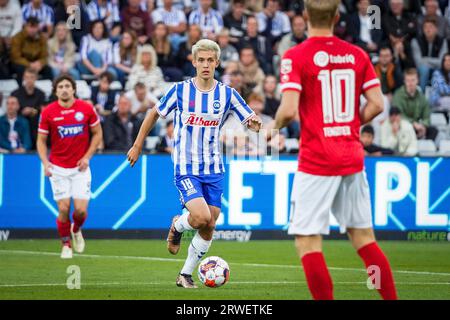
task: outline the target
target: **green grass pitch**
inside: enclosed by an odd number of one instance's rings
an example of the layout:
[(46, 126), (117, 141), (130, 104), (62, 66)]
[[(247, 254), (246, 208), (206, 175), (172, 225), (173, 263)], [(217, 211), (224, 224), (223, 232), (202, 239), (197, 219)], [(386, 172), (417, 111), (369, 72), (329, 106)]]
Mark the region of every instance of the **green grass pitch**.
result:
[[(85, 253), (70, 260), (59, 259), (60, 247), (58, 240), (12, 240), (0, 243), (0, 299), (180, 299), (184, 300), (203, 299), (311, 299), (299, 261), (295, 253), (293, 241), (251, 241), (246, 243), (219, 241), (214, 241), (208, 255), (218, 255), (229, 263), (231, 271), (230, 282), (220, 288), (209, 288), (201, 286), (196, 291), (175, 287), (175, 279), (182, 266), (186, 254), (187, 242), (182, 243), (182, 247), (177, 257), (167, 253), (165, 241), (153, 240), (88, 240)], [(389, 258), (392, 265), (400, 299), (450, 299), (450, 243), (380, 241), (381, 246)], [(347, 241), (324, 241), (324, 252), (333, 279), (336, 299), (380, 299), (376, 290), (369, 290), (366, 285), (366, 277), (362, 262)], [(68, 277), (67, 268), (71, 265), (79, 266), (81, 273), (81, 289), (67, 289), (66, 282)], [(196, 274), (194, 280), (199, 284)]]

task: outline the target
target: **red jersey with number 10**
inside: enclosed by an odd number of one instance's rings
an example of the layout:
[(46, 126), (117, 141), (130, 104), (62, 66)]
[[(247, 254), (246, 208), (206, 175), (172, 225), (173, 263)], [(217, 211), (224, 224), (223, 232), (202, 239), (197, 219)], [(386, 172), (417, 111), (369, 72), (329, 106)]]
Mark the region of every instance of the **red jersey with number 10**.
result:
[(364, 151), (359, 139), (360, 121), (359, 111), (360, 107), (360, 95), (365, 91), (380, 84), (368, 55), (361, 49), (336, 37), (313, 37), (290, 49), (286, 52), (281, 62), (280, 73), (282, 91), (295, 90), (300, 92), (299, 110), (301, 129), (299, 160), (299, 171), (315, 175), (332, 176), (340, 176), (352, 174), (362, 171), (364, 166)]
[(50, 104), (42, 110), (39, 126), (38, 133), (50, 135), (51, 149), (49, 160), (51, 163), (64, 168), (73, 168), (77, 167), (77, 162), (82, 158), (89, 148), (90, 138), (89, 128), (97, 125), (101, 122), (92, 105), (84, 101), (76, 99), (72, 106), (68, 108), (62, 107), (57, 101)]

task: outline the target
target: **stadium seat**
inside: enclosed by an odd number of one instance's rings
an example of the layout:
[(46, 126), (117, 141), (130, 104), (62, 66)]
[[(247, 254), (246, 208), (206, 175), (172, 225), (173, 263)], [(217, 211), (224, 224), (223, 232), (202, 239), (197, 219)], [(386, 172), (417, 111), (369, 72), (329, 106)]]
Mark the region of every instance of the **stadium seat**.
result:
[(433, 140), (418, 140), (418, 152), (420, 156), (435, 156), (436, 154), (436, 146)]
[(122, 83), (121, 85), (120, 81), (116, 81), (118, 80), (114, 81), (111, 84), (110, 89), (113, 90), (122, 90), (123, 88)]
[(77, 80), (76, 82), (77, 90), (77, 94), (80, 99), (90, 99), (91, 97), (91, 89), (87, 82), (83, 80)]
[(49, 98), (52, 92), (52, 81), (50, 80), (37, 80), (35, 84), (36, 87), (44, 92), (47, 99)]
[(0, 91), (3, 95), (5, 97), (11, 95), (9, 94), (20, 87), (15, 79), (9, 79), (7, 80), (0, 80)]
[(450, 140), (441, 140), (439, 146), (439, 155), (444, 156), (450, 156)]
[(158, 136), (150, 136), (146, 138), (146, 144), (145, 148), (150, 151), (155, 151), (157, 145), (160, 140), (160, 137)]
[(298, 139), (294, 138), (290, 138), (292, 139), (286, 139), (285, 142), (286, 152), (290, 153), (293, 152), (297, 152), (299, 148), (299, 143)]
[(2, 116), (6, 111), (6, 100), (10, 95), (13, 91), (19, 88), (19, 86), (16, 80), (14, 79), (8, 79), (6, 80), (0, 80), (0, 94), (1, 98), (0, 105), (0, 116)]

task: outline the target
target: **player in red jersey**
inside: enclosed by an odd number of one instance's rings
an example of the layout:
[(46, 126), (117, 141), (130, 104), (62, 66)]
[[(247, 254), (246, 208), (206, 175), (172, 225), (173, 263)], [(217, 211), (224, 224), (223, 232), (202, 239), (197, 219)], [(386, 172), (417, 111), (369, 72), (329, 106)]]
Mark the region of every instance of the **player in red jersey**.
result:
[[(79, 253), (83, 252), (85, 245), (83, 237), (80, 229), (87, 216), (87, 209), (91, 191), (91, 174), (89, 166), (89, 161), (102, 139), (102, 131), (99, 118), (92, 105), (75, 98), (76, 88), (75, 82), (69, 75), (63, 75), (54, 80), (53, 90), (58, 100), (50, 104), (43, 109), (39, 123), (37, 143), (37, 150), (44, 167), (45, 173), (50, 179), (54, 199), (57, 203), (59, 214), (56, 222), (58, 231), (62, 241), (62, 247), (61, 258), (72, 258), (71, 233), (74, 241), (74, 249)], [(74, 224), (71, 224), (69, 215), (71, 203), (73, 197), (74, 210), (72, 216)], [(50, 135), (51, 149), (49, 159), (47, 155), (47, 139)]]
[[(380, 85), (368, 55), (361, 49), (332, 35), (333, 26), (339, 19), (338, 7), (340, 0), (306, 0), (305, 4), (308, 23), (309, 39), (285, 52), (281, 65), (280, 72), (283, 94), (281, 104), (276, 115), (274, 129), (282, 128), (295, 118), (298, 109), (300, 115), (301, 133), (298, 171), (295, 176), (291, 198), (291, 218), (288, 233), (294, 235), (297, 252), (301, 259), (308, 285), (314, 299), (333, 299), (333, 285), (322, 252), (322, 234), (329, 234), (330, 211), (339, 223), (341, 232), (347, 232), (353, 245), (369, 270), (369, 266), (374, 266), (376, 274), (374, 278), (380, 280), (375, 286), (384, 299), (396, 299), (397, 295), (391, 269), (388, 260), (378, 246), (373, 232), (369, 189), (364, 170), (364, 151), (359, 139), (360, 126), (369, 122), (384, 109)], [(360, 110), (359, 99), (361, 94), (365, 95), (368, 103)]]

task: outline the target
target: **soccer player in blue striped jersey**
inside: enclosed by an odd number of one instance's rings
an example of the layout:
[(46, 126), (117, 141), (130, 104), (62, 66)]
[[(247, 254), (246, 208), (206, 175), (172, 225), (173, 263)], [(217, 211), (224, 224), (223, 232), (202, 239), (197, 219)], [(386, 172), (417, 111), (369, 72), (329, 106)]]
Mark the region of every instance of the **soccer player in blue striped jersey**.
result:
[(128, 151), (128, 160), (133, 167), (140, 155), (146, 137), (155, 124), (159, 117), (166, 117), (174, 111), (174, 147), (173, 152), (175, 184), (180, 194), (180, 199), (183, 207), (187, 208), (188, 212), (173, 218), (167, 239), (169, 252), (177, 254), (180, 247), (182, 233), (187, 230), (198, 230), (190, 244), (186, 261), (176, 281), (177, 286), (188, 288), (196, 288), (192, 278), (192, 273), (198, 263), (208, 250), (211, 244), (216, 222), (220, 213), (223, 188), (224, 167), (221, 154), (219, 136), (221, 127), (228, 116), (232, 114), (251, 130), (258, 132), (261, 127), (261, 120), (251, 109), (235, 90), (215, 80), (214, 75), (215, 70), (219, 64), (220, 49), (216, 42), (203, 38), (192, 47), (193, 64), (197, 72), (196, 77), (174, 84), (155, 107), (148, 112), (143, 122), (133, 147)]

